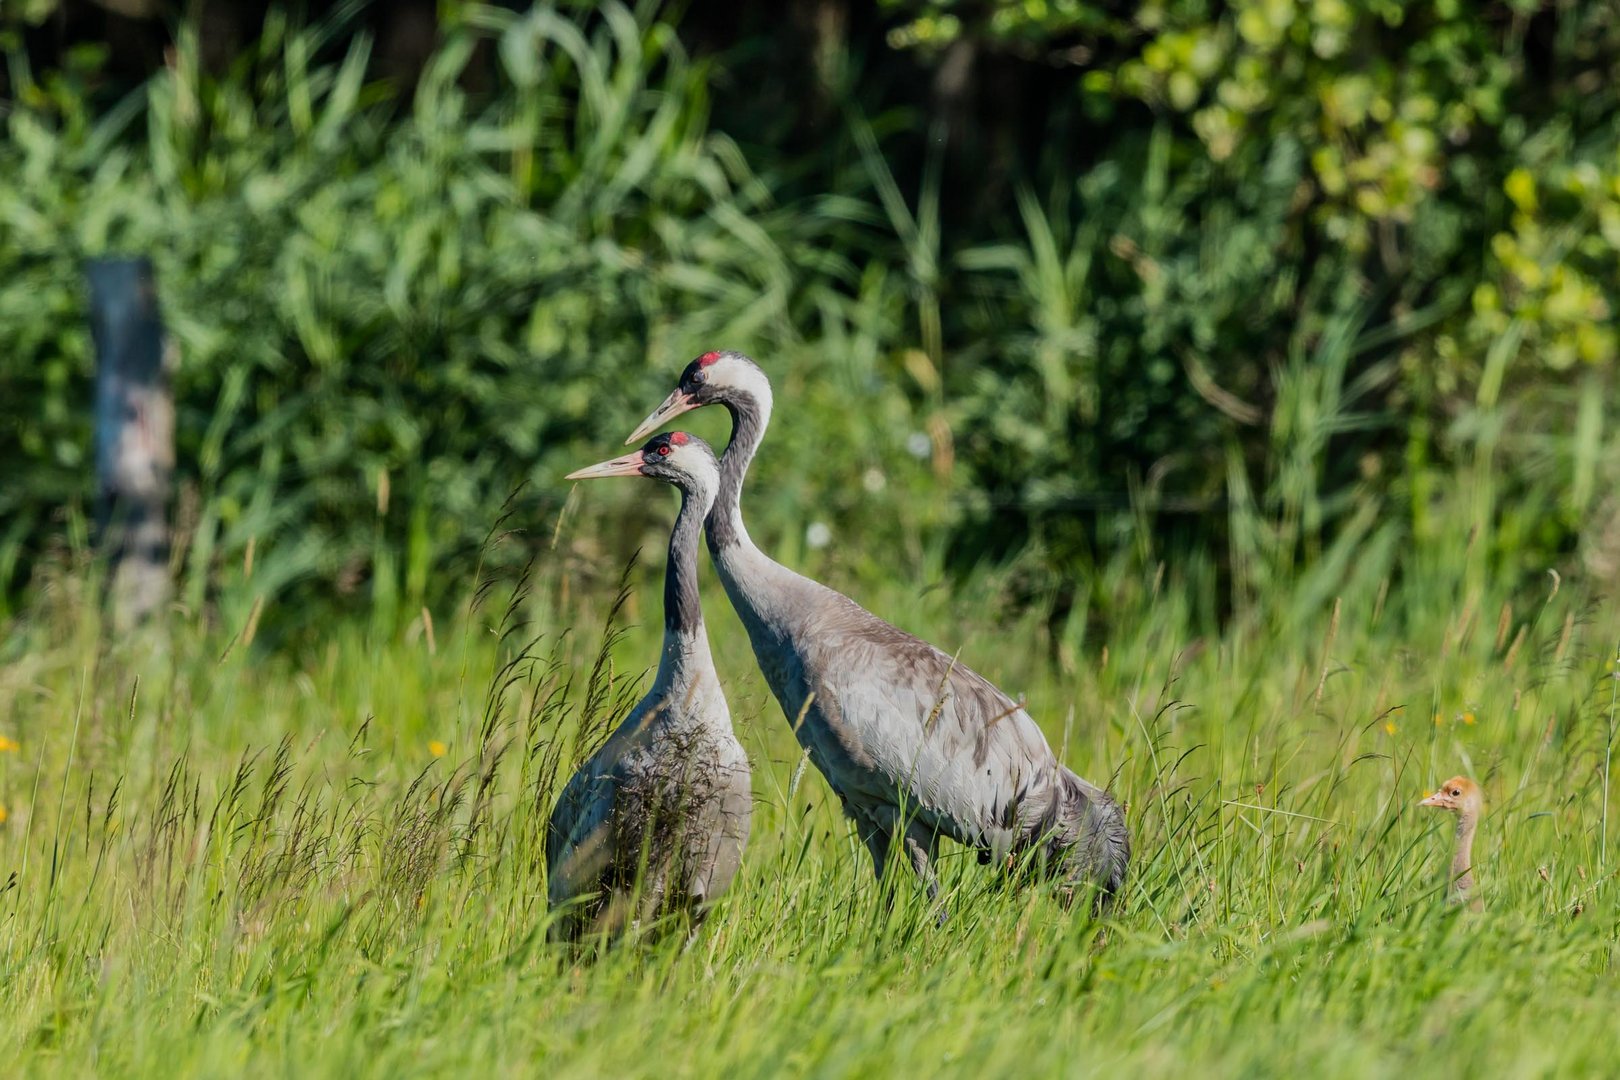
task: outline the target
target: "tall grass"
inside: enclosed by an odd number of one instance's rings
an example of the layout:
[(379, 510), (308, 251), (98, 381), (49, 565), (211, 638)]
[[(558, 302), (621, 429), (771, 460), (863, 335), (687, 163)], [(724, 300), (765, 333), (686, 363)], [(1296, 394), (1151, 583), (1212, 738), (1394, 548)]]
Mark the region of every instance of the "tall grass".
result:
[[(921, 598), (898, 584), (860, 597), (951, 649), (1028, 701), (1069, 764), (1111, 784), (1128, 806), (1137, 856), (1120, 910), (1098, 923), (1042, 888), (1015, 890), (956, 852), (941, 860), (949, 922), (937, 927), (919, 890), (903, 877), (883, 886), (761, 684), (740, 628), (706, 581), (718, 661), (756, 778), (755, 829), (742, 872), (724, 904), (696, 934), (627, 941), (591, 959), (547, 943), (542, 828), (557, 785), (644, 683), (658, 633), (638, 570), (615, 606), (612, 580), (580, 588), (555, 555), (530, 573), (490, 582), (435, 628), (379, 637), (362, 623), (338, 623), (302, 654), (269, 653), (186, 618), (171, 623), (166, 653), (105, 639), (68, 581), (14, 633), (0, 677), (0, 716), (19, 749), (1, 756), (0, 995), (9, 1018), (0, 1042), (21, 1072), (194, 1075), (248, 1069), (336, 1075), (541, 1070), (562, 1075), (905, 1071), (1182, 1074), (1193, 1064), (1229, 1075), (1298, 1071), (1345, 1076), (1440, 1068), (1501, 1074), (1602, 1070), (1618, 1031), (1616, 857), (1605, 850), (1618, 622), (1574, 587), (1477, 599), (1415, 579), (1284, 623), (1252, 622), (1216, 639), (1201, 635), (1161, 579), (1139, 584), (1145, 603), (1061, 675), (1041, 657), (1045, 623), (1034, 613), (994, 621), (977, 601), (1007, 586), (993, 576)], [(1491, 805), (1477, 853), (1486, 912), (1474, 917), (1443, 904), (1450, 821), (1413, 805), (1441, 779), (1459, 770), (1481, 778)], [(1423, 633), (1391, 632), (1393, 610), (1431, 610)]]

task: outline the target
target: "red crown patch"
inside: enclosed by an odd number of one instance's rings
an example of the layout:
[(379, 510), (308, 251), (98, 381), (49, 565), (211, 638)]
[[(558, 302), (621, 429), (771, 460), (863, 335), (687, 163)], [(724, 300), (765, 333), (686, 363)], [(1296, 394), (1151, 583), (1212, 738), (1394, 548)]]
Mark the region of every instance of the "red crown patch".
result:
[(689, 442), (690, 436), (686, 433), (682, 431), (677, 431), (670, 434), (669, 441), (676, 446), (683, 445)]
[(711, 365), (720, 359), (722, 354), (717, 351), (710, 351), (699, 357), (698, 361), (701, 366), (706, 367)]

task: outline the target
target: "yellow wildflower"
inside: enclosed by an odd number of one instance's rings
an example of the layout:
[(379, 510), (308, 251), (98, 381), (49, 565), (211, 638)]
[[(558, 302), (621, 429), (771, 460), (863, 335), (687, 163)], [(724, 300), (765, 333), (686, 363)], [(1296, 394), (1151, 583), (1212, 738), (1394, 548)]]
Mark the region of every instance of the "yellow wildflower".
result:
[(1461, 719), (1464, 724), (1472, 726), (1476, 723), (1476, 715), (1472, 712), (1465, 712), (1461, 715)]
[(1435, 727), (1443, 726), (1443, 716), (1438, 712), (1434, 714), (1433, 720)]
[(1387, 734), (1392, 736), (1395, 735), (1398, 729), (1396, 724), (1392, 721), (1389, 721), (1384, 724), (1384, 729)]
[(9, 815), (5, 807), (0, 805), (0, 823), (4, 823), (8, 819)]
[(428, 744), (429, 752), (435, 757), (443, 757), (448, 751), (448, 747), (445, 742), (438, 740), (431, 740)]
[(13, 739), (5, 736), (0, 736), (0, 752), (17, 753), (20, 749), (20, 743)]

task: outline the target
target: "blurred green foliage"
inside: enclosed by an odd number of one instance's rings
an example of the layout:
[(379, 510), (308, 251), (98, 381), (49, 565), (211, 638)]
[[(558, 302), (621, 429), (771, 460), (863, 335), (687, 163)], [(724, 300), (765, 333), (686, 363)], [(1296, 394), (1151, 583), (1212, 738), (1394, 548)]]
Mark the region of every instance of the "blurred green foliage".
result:
[[(80, 544), (88, 477), (90, 350), (79, 264), (97, 253), (151, 252), (177, 344), (184, 600), (202, 611), (220, 566), (254, 552), (261, 595), (367, 606), (388, 626), (456, 586), (513, 487), (534, 549), (552, 542), (568, 468), (605, 456), (693, 354), (717, 346), (754, 351), (778, 380), (779, 418), (750, 494), (750, 516), (783, 557), (835, 575), (913, 578), (1012, 560), (1023, 600), (1044, 606), (1071, 643), (1117, 606), (1092, 571), (1109, 561), (1170, 562), (1194, 589), (1204, 619), (1325, 604), (1349, 574), (1390, 576), (1444, 563), (1464, 578), (1612, 565), (1620, 513), (1603, 494), (1620, 469), (1609, 424), (1620, 256), (1620, 20), (1606, 4), (1409, 5), (1367, 0), (1148, 3), (1129, 16), (1091, 3), (885, 0), (876, 51), (849, 37), (801, 104), (821, 120), (813, 141), (795, 142), (748, 107), (798, 93), (753, 33), (719, 51), (687, 48), (700, 8), (445, 6), (439, 47), (408, 97), (371, 77), (372, 40), (342, 15), (304, 26), (277, 14), (225, 71), (204, 71), (195, 30), (182, 21), (167, 69), (109, 102), (96, 47), (79, 47), (37, 73), (12, 41), (0, 185), (0, 588), (14, 592), (61, 538)], [(928, 95), (963, 49), (981, 65), (1042, 72), (1037, 137), (979, 162), (951, 156), (974, 136)], [(628, 492), (621, 546), (655, 536), (662, 509)], [(830, 525), (831, 549), (804, 545), (810, 522)], [(974, 119), (998, 137), (1030, 117)], [(723, 423), (700, 415), (692, 426), (723, 438)]]
[[(566, 494), (560, 474), (617, 444), (688, 357), (717, 342), (741, 342), (769, 357), (796, 340), (793, 327), (812, 322), (845, 342), (833, 364), (846, 392), (867, 393), (869, 297), (811, 218), (782, 218), (730, 142), (705, 130), (705, 70), (688, 59), (669, 26), (609, 5), (589, 30), (544, 8), (523, 17), (477, 8), (446, 42), (398, 119), (364, 80), (369, 40), (355, 39), (336, 63), (312, 64), (334, 27), (298, 30), (280, 20), (225, 79), (198, 72), (195, 40), (181, 40), (174, 68), (103, 116), (91, 116), (73, 70), (26, 83), (10, 116), (0, 172), (17, 179), (0, 197), (4, 378), (16, 421), (6, 427), (0, 513), (27, 538), (50, 532), (56, 508), (89, 495), (87, 393), (91, 362), (78, 265), (86, 255), (148, 250), (156, 259), (167, 320), (183, 355), (177, 379), (188, 600), (202, 602), (213, 566), (256, 545), (259, 588), (273, 596), (304, 582), (306, 594), (356, 593), (414, 612), (428, 594), (433, 570), (470, 563), (513, 486), (529, 479), (519, 520), (533, 530), (551, 526)], [(905, 438), (840, 420), (834, 405), (817, 431), (831, 439), (816, 475), (847, 476), (862, 458), (889, 459)], [(501, 87), (475, 104), (459, 83), (482, 45), (496, 49)]]

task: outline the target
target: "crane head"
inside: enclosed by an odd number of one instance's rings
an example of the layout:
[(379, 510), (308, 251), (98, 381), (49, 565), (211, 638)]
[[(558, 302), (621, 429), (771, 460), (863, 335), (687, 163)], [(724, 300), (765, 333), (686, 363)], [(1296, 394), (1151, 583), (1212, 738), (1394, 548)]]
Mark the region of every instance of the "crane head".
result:
[(1483, 795), (1477, 784), (1467, 777), (1456, 776), (1445, 781), (1438, 790), (1420, 802), (1420, 806), (1443, 809), (1461, 813), (1466, 811), (1476, 815), (1483, 810)]
[(756, 405), (764, 404), (768, 410), (771, 395), (768, 378), (754, 361), (742, 353), (728, 350), (707, 352), (692, 360), (683, 371), (676, 388), (626, 439), (627, 444), (635, 442), (676, 416), (706, 405), (735, 403), (750, 397)]
[(718, 467), (712, 449), (702, 439), (682, 431), (659, 434), (646, 442), (642, 448), (629, 454), (572, 472), (564, 479), (575, 480), (619, 476), (645, 476), (666, 481), (685, 490), (708, 489), (718, 485)]

